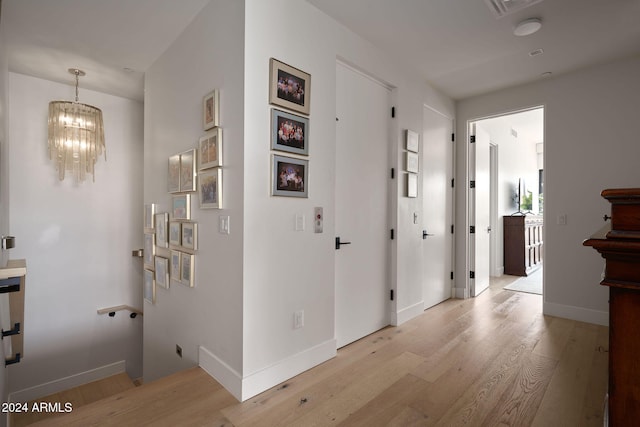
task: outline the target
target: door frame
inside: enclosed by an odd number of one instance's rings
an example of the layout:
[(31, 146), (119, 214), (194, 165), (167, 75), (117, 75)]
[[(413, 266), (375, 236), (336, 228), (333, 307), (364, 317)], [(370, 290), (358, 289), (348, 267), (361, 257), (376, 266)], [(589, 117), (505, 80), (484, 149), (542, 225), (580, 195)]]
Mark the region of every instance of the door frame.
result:
[[(472, 208), (475, 210), (475, 205), (472, 207), (469, 187), (469, 183), (475, 175), (475, 160), (471, 159), (470, 138), (475, 132), (472, 132), (472, 124), (482, 120), (505, 116), (542, 108), (544, 112), (543, 117), (543, 143), (546, 144), (546, 104), (538, 104), (516, 109), (508, 110), (483, 116), (472, 118), (467, 120), (465, 128), (465, 163), (466, 167), (465, 176), (465, 187), (464, 191), (466, 208), (465, 210), (464, 239), (465, 248), (464, 252), (465, 256), (465, 278), (464, 282), (465, 286), (463, 289), (456, 288), (456, 298), (469, 298), (471, 294), (471, 281), (470, 277), (471, 265), (471, 260), (475, 258), (475, 252), (471, 240), (469, 229), (471, 222), (471, 218)], [(548, 221), (547, 214), (548, 210), (546, 204), (543, 213), (543, 223)], [(547, 272), (543, 272), (543, 298), (544, 300), (545, 277)], [(543, 227), (543, 241), (546, 240), (547, 227)], [(546, 161), (546, 150), (543, 151), (543, 157)]]

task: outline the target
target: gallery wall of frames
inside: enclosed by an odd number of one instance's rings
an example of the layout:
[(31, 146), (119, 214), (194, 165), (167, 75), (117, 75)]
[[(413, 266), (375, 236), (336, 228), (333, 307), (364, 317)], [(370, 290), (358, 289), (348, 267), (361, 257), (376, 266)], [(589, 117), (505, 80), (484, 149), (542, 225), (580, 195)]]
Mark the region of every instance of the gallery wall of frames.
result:
[(196, 285), (195, 278), (195, 265), (198, 246), (198, 224), (192, 220), (192, 206), (196, 203), (199, 209), (222, 209), (222, 158), (222, 129), (219, 125), (219, 90), (214, 90), (203, 97), (202, 120), (204, 135), (200, 137), (196, 147), (170, 156), (167, 163), (168, 171), (167, 193), (171, 200), (169, 212), (157, 212), (159, 204), (152, 203), (144, 205), (144, 237), (143, 260), (144, 267), (143, 294), (145, 301), (155, 305), (157, 288), (169, 289), (173, 283), (192, 288)]

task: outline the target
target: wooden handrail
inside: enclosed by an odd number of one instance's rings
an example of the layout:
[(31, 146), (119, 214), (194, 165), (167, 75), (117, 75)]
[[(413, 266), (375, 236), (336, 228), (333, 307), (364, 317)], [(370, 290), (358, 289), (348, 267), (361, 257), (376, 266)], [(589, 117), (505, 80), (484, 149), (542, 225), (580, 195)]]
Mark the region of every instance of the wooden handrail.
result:
[(126, 305), (121, 305), (117, 306), (99, 309), (96, 312), (100, 315), (105, 314), (109, 314), (110, 317), (113, 317), (117, 311), (127, 310), (131, 312), (130, 317), (135, 318), (138, 314), (143, 316), (143, 312), (133, 307)]

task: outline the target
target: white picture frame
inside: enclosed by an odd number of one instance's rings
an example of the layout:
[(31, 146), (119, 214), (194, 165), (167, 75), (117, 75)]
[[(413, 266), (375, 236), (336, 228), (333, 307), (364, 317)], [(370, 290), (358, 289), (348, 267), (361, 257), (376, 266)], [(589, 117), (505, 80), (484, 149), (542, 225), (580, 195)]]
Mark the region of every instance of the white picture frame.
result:
[(405, 164), (406, 170), (407, 172), (418, 173), (419, 171), (419, 157), (417, 153), (407, 151), (406, 153), (405, 151)]
[(405, 132), (405, 146), (408, 151), (415, 152), (415, 153), (419, 152), (419, 135), (418, 133), (408, 129), (406, 129)]
[(154, 260), (155, 270), (155, 279), (156, 285), (164, 288), (169, 290), (169, 260), (166, 258), (158, 256), (155, 256)]

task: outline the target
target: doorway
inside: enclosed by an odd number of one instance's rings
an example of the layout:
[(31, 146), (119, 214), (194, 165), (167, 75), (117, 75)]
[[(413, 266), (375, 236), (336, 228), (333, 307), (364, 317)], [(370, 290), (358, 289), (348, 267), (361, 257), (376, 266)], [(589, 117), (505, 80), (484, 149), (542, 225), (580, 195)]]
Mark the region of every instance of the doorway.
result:
[[(478, 282), (490, 278), (478, 273), (488, 260), (488, 277), (498, 277), (505, 273), (505, 233), (503, 218), (508, 216), (519, 215), (526, 217), (528, 222), (537, 217), (543, 223), (544, 209), (543, 181), (544, 177), (544, 106), (538, 106), (533, 108), (474, 120), (469, 123), (469, 136), (475, 136), (475, 143), (469, 143), (469, 180), (475, 180), (475, 188), (469, 188), (469, 216), (470, 226), (475, 226), (476, 237), (471, 232), (468, 240), (470, 273), (470, 277), (475, 274), (475, 278), (470, 278), (468, 287), (471, 296), (477, 296)], [(476, 223), (478, 217), (484, 210), (489, 210), (490, 236), (487, 243), (479, 242), (477, 234), (483, 232), (483, 224)], [(481, 140), (479, 145), (478, 129), (489, 136), (488, 163), (482, 160), (477, 156), (484, 151)], [(539, 270), (533, 275), (534, 270), (528, 271), (528, 282), (537, 279), (542, 294), (542, 261)], [(522, 252), (533, 251), (531, 257), (542, 256), (543, 248), (522, 248)], [(483, 194), (481, 177), (486, 175), (489, 180), (489, 189), (487, 194)], [(544, 228), (540, 227), (534, 232), (544, 234)], [(544, 241), (543, 235), (540, 241)]]
[(335, 331), (338, 348), (348, 344), (390, 324), (389, 307), (389, 276), (390, 242), (388, 238), (390, 181), (387, 171), (390, 167), (389, 153), (391, 90), (387, 85), (345, 64), (338, 62), (336, 68), (336, 213), (335, 220), (336, 239), (335, 262), (336, 322)]

